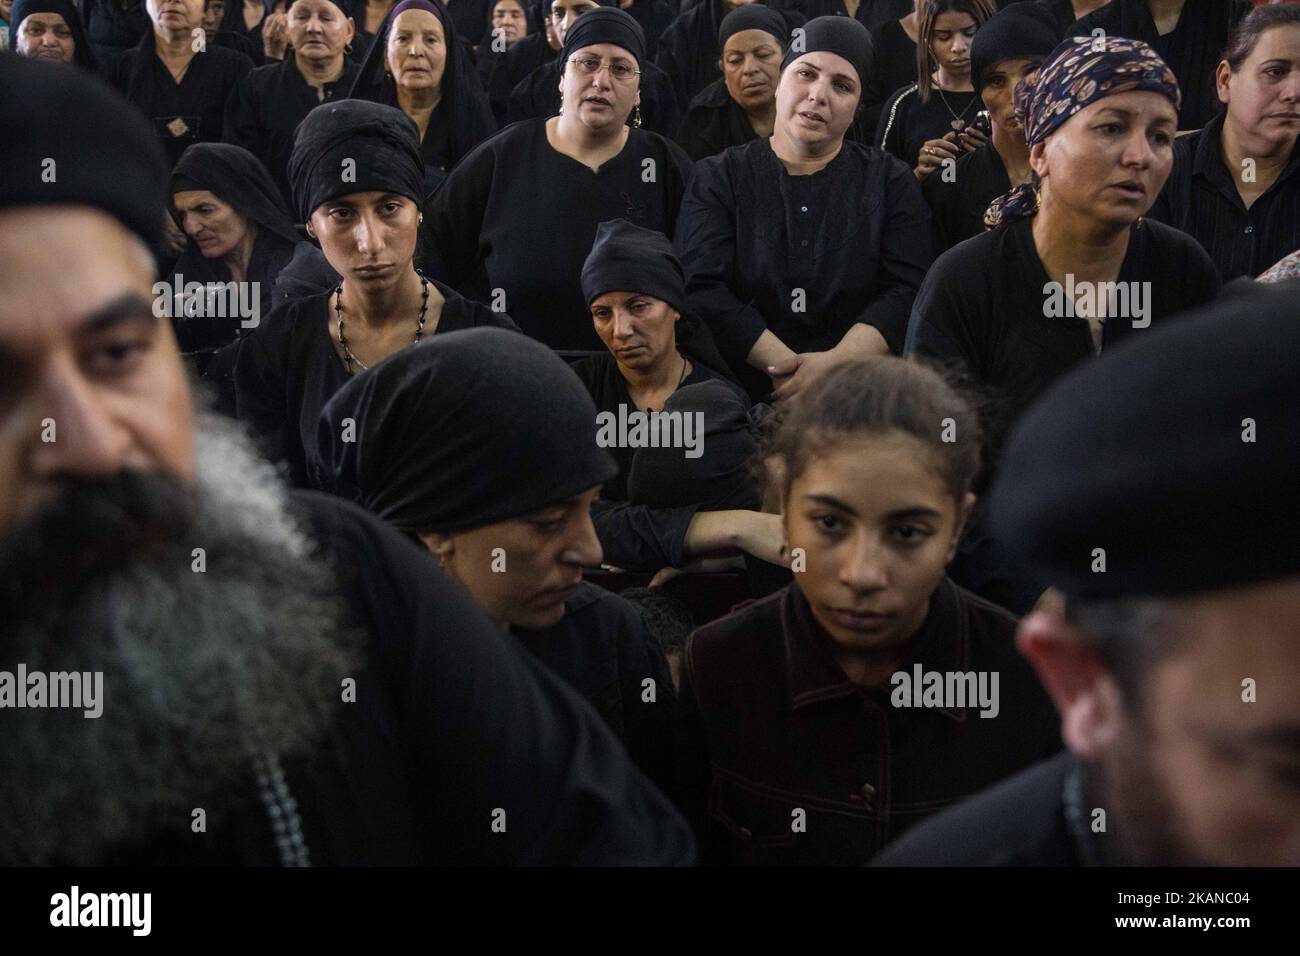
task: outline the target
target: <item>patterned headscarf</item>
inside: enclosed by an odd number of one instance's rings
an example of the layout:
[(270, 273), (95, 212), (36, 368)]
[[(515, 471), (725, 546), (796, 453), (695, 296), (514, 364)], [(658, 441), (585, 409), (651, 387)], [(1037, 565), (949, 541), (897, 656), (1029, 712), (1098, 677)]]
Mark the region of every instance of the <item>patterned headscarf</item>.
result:
[[(1181, 103), (1181, 94), (1175, 75), (1155, 51), (1144, 42), (1120, 37), (1093, 36), (1066, 39), (1054, 50), (1034, 79), (1026, 78), (1018, 83), (1013, 93), (1014, 108), (1024, 127), (1027, 145), (1031, 147), (1044, 140), (1076, 114), (1098, 100), (1130, 91), (1147, 91), (1165, 94), (1178, 110)], [(1037, 210), (1039, 181), (1035, 173), (1029, 183), (1020, 185), (992, 202), (985, 215), (985, 225), (989, 228), (1033, 215)]]

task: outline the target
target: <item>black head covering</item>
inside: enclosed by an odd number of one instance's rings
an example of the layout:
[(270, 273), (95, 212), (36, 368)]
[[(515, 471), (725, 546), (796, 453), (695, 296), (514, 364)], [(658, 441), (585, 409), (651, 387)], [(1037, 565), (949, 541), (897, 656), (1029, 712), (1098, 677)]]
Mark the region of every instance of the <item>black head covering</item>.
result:
[(841, 16), (821, 16), (808, 21), (803, 28), (803, 49), (797, 51), (792, 43), (782, 62), (782, 72), (796, 59), (810, 52), (827, 52), (841, 56), (855, 68), (859, 78), (860, 89), (864, 89), (872, 79), (875, 61), (875, 52), (870, 33), (859, 21)]
[(971, 76), (977, 96), (981, 91), (984, 73), (996, 63), (1005, 60), (1026, 57), (1047, 58), (1059, 45), (1059, 36), (1053, 16), (1049, 10), (1034, 3), (1020, 3), (999, 11), (978, 30), (971, 45)]
[(680, 313), (686, 311), (685, 274), (671, 243), (662, 233), (639, 226), (622, 218), (599, 224), (591, 252), (582, 266), (581, 282), (584, 299), (589, 304), (598, 296), (611, 291), (626, 291), (649, 295), (666, 302)]
[[(424, 164), (420, 153), (418, 128), (413, 120), (393, 107), (357, 99), (347, 99), (318, 105), (301, 122), (295, 132), (294, 146), (287, 169), (297, 213), (304, 223), (322, 203), (343, 195), (369, 191), (384, 191), (406, 196), (418, 204), (424, 201)], [(354, 160), (355, 181), (343, 182), (344, 160)]]
[[(0, 153), (0, 208), (50, 204), (75, 204), (96, 207), (118, 219), (155, 251), (160, 245), (166, 212), (165, 187), (168, 167), (159, 142), (148, 123), (131, 104), (101, 81), (71, 66), (37, 61), (14, 55), (0, 55), (0, 128), (10, 132)], [(56, 175), (48, 182), (50, 168)]]
[[(476, 328), (441, 334), (403, 350), (343, 386), (324, 407), (318, 430), (323, 472), (332, 492), (355, 501), (409, 535), (427, 531), (455, 532), (520, 517), (603, 484), (618, 472), (613, 458), (597, 445), (596, 408), (581, 381), (551, 349), (521, 334), (494, 328)], [(354, 423), (353, 441), (343, 441), (346, 418)]]
[(703, 415), (702, 456), (688, 458), (682, 448), (644, 447), (637, 450), (628, 476), (627, 489), (629, 501), (653, 508), (676, 508), (699, 504), (707, 510), (751, 509), (759, 506), (759, 496), (753, 482), (749, 466), (758, 446), (747, 404), (735, 388), (715, 379), (678, 388), (665, 402), (664, 411)]
[(198, 143), (188, 147), (181, 156), (173, 170), (169, 193), (191, 190), (209, 191), (245, 218), (255, 221), (263, 229), (296, 244), (301, 238), (274, 180), (261, 162), (244, 148), (228, 144), (212, 143)]
[(789, 43), (790, 27), (785, 17), (779, 12), (759, 2), (735, 8), (722, 19), (718, 32), (718, 44), (719, 50), (725, 47), (727, 40), (738, 32), (754, 29), (766, 31), (779, 41), (783, 47)]
[[(330, 0), (342, 13), (345, 18), (353, 18), (355, 23), (356, 9), (361, 0)], [(290, 0), (285, 8), (286, 12), (292, 7), (294, 0)], [(235, 5), (238, 6), (242, 4), (242, 0)], [(225, 0), (229, 4), (233, 0)]]
[(9, 23), (9, 45), (12, 50), (17, 50), (19, 33), (23, 19), (32, 14), (50, 13), (60, 15), (68, 26), (74, 41), (74, 64), (91, 72), (97, 72), (99, 67), (98, 61), (86, 33), (81, 15), (71, 0), (15, 0), (12, 6)]
[(612, 43), (628, 51), (643, 69), (646, 60), (644, 31), (635, 19), (619, 7), (602, 5), (579, 16), (567, 31), (559, 60), (562, 69), (571, 54), (585, 47), (602, 43)]
[[(1013, 432), (991, 499), (991, 517), (996, 535), (1030, 561), (1041, 579), (1078, 598), (1093, 599), (1191, 594), (1270, 580), (1300, 572), (1300, 377), (1295, 370), (1300, 341), (1295, 282), (1290, 287), (1257, 287), (1242, 295), (1226, 297), (1160, 330), (1133, 336), (1135, 342), (1065, 375), (1029, 410)], [(1105, 572), (1093, 572), (1097, 548), (1105, 550)]]
[(265, 14), (270, 14), (273, 4), (273, 0), (263, 0), (265, 11), (263, 19), (252, 31), (245, 24), (243, 16), (243, 0), (225, 0), (222, 20), (219, 26), (220, 31), (237, 33), (243, 35), (260, 34), (260, 29), (265, 20)]

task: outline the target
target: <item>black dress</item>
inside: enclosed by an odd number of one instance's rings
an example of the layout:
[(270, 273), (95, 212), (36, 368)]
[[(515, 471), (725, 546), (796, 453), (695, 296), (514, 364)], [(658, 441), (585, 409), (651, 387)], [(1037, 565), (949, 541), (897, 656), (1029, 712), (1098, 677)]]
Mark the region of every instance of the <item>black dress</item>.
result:
[[(237, 415), (253, 435), (266, 458), (288, 465), (289, 481), (298, 488), (320, 484), (313, 475), (320, 465), (317, 453), (319, 414), (328, 400), (350, 377), (332, 342), (328, 323), (332, 321), (331, 300), (333, 289), (310, 297), (288, 300), (263, 319), (259, 327), (241, 341), (234, 374)], [(440, 283), (434, 283), (445, 299), (435, 334), (484, 325), (515, 328), (509, 317), (467, 300)]]
[(82, 12), (87, 34), (99, 62), (106, 67), (118, 56), (136, 47), (146, 33), (153, 31), (144, 0), (85, 0)]
[(620, 217), (671, 236), (692, 164), (677, 145), (645, 129), (630, 129), (624, 149), (596, 172), (554, 149), (547, 140), (545, 119), (516, 122), (479, 146), (457, 166), (424, 208), (426, 272), (484, 304), (499, 303), (525, 333), (557, 349), (604, 351), (581, 293), (579, 277), (600, 223)]
[(918, 166), (920, 150), (928, 140), (941, 138), (956, 131), (953, 126), (954, 120), (962, 120), (962, 130), (973, 123), (982, 104), (976, 93), (933, 90), (928, 103), (920, 103), (918, 87), (913, 83), (892, 95), (881, 110), (877, 127), (877, 144), (912, 168)]
[(1011, 184), (1004, 163), (991, 141), (984, 145), (959, 157), (949, 176), (945, 176), (942, 169), (926, 178), (922, 184), (922, 191), (931, 210), (934, 227), (933, 249), (936, 257), (956, 244), (985, 232), (984, 215), (992, 201), (1010, 190)]
[(194, 55), (179, 85), (157, 55), (154, 32), (150, 28), (136, 48), (123, 54), (107, 67), (104, 77), (141, 111), (152, 124), (167, 155), (170, 165), (174, 165), (187, 147), (198, 142), (221, 142), (224, 134), (224, 108), (228, 98), (240, 79), (253, 69), (252, 61), (241, 53), (219, 46), (212, 46)]
[(930, 263), (930, 216), (912, 171), (880, 150), (847, 141), (828, 166), (810, 176), (791, 176), (764, 138), (700, 161), (683, 206), (676, 244), (687, 275), (690, 311), (705, 321), (732, 371), (742, 375), (748, 353), (766, 328), (797, 352), (832, 349), (858, 321), (876, 327), (895, 352), (901, 351), (914, 296)]
[(732, 97), (721, 79), (708, 85), (692, 101), (676, 137), (677, 141), (692, 159), (696, 161), (719, 153), (731, 146), (742, 145), (758, 138), (747, 113)]
[[(316, 89), (306, 81), (299, 70), (294, 57), (290, 55), (283, 61), (254, 69), (240, 80), (226, 104), (224, 135), (225, 141), (245, 148), (258, 157), (270, 172), (289, 206), (293, 209), (293, 198), (287, 174), (288, 161), (292, 152), (294, 132), (303, 118), (321, 102)], [(346, 97), (359, 72), (359, 65), (345, 57), (343, 74), (337, 80), (324, 85), (325, 101)]]
[(892, 92), (916, 83), (918, 69), (916, 44), (908, 35), (897, 18), (892, 18), (871, 28), (871, 32), (876, 54), (876, 64), (871, 80), (865, 84), (863, 94), (863, 122), (875, 133), (883, 106)]
[(686, 8), (671, 23), (659, 39), (659, 46), (655, 63), (667, 75), (680, 103), (688, 103), (708, 84), (721, 77), (719, 65), (721, 51), (718, 41), (719, 26), (723, 17), (722, 0), (699, 0), (694, 5)]
[[(507, 121), (511, 123), (534, 118), (545, 119), (559, 114), (561, 105), (558, 66), (554, 60), (536, 68), (510, 92), (507, 111)], [(676, 133), (681, 123), (682, 112), (677, 97), (667, 76), (653, 63), (647, 61), (642, 64), (640, 113), (642, 118), (641, 128), (670, 137)], [(633, 115), (629, 115), (628, 124), (634, 125)]]

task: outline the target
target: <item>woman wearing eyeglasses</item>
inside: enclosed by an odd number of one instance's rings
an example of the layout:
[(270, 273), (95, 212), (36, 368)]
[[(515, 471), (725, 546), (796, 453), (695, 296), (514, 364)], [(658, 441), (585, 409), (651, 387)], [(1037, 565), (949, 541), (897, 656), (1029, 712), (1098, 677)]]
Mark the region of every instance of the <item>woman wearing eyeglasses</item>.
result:
[(691, 161), (680, 148), (657, 133), (627, 126), (627, 119), (640, 102), (640, 75), (645, 63), (643, 32), (634, 19), (620, 8), (601, 8), (584, 13), (567, 31), (561, 54), (561, 114), (549, 119), (532, 119), (511, 125), (467, 155), (425, 207), (426, 273), (495, 309), (506, 310), (525, 332), (555, 349), (603, 351), (581, 292), (579, 278), (600, 222), (621, 218), (651, 230), (672, 234)]

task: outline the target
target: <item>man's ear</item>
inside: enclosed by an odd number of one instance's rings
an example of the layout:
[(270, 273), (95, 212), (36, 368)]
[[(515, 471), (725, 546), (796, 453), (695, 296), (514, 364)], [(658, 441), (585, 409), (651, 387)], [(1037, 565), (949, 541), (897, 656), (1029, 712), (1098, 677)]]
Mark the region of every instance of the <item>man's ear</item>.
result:
[(1022, 619), (1017, 634), (1017, 647), (1034, 668), (1061, 716), (1062, 736), (1068, 748), (1086, 760), (1096, 760), (1109, 748), (1120, 733), (1125, 716), (1121, 694), (1111, 674), (1084, 644), (1077, 626), (1066, 619), (1062, 605), (1049, 603)]

